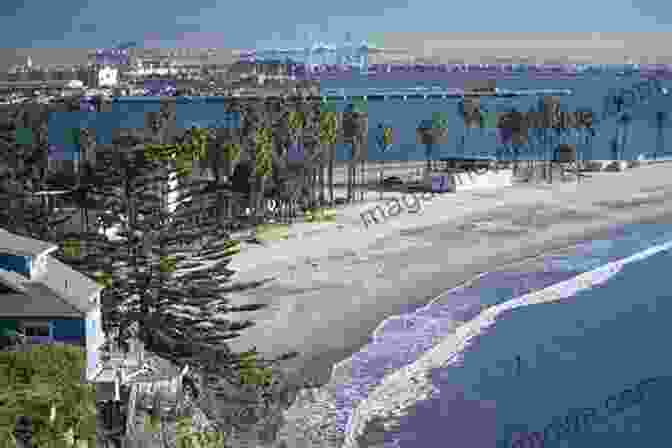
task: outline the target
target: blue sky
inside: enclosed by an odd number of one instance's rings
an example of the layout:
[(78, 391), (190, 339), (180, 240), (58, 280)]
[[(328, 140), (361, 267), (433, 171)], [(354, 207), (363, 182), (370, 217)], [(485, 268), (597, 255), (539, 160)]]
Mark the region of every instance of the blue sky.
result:
[(407, 32), (463, 32), (486, 31), (578, 32), (607, 31), (619, 32), (638, 31), (672, 31), (672, 5), (669, 1), (643, 0), (612, 0), (608, 2), (577, 0), (566, 0), (562, 2), (544, 2), (528, 0), (510, 0), (499, 2), (457, 2), (441, 0), (366, 0), (310, 1), (306, 0), (233, 2), (218, 0), (165, 1), (143, 0), (66, 0), (59, 2), (40, 0), (0, 0), (0, 34), (4, 48), (68, 47), (87, 48), (108, 46), (116, 40), (146, 42), (166, 46), (242, 48), (257, 48), (273, 46), (292, 46), (305, 43), (309, 32), (314, 39), (341, 43), (349, 30), (356, 41), (366, 39), (384, 47), (386, 43), (382, 33)]

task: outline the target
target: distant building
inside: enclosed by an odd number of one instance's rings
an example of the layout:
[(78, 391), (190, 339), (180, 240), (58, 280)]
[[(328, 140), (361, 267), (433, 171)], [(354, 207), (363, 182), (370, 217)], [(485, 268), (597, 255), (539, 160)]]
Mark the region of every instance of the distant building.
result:
[(119, 69), (108, 66), (103, 66), (98, 70), (97, 77), (97, 87), (115, 87), (118, 83), (118, 77)]
[(37, 89), (51, 89), (74, 90), (79, 90), (83, 88), (83, 83), (78, 80), (58, 80), (36, 81), (27, 81), (14, 81), (0, 82), (0, 91), (10, 92), (23, 91), (31, 92)]
[(80, 80), (70, 80), (65, 82), (65, 86), (66, 88), (75, 89), (79, 89), (84, 87), (84, 83)]

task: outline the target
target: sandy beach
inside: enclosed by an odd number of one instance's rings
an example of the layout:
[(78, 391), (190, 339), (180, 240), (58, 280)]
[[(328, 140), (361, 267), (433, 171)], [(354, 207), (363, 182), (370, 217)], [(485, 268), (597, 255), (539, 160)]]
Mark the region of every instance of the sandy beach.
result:
[[(238, 351), (255, 346), (263, 355), (272, 356), (292, 350), (300, 351), (300, 357), (283, 365), (289, 370), (323, 384), (329, 381), (333, 364), (349, 356), (369, 341), (370, 334), (386, 317), (403, 313), (426, 304), (433, 298), (481, 273), (585, 240), (607, 235), (614, 226), (640, 222), (672, 222), (672, 185), (669, 181), (672, 165), (660, 164), (640, 167), (620, 173), (596, 173), (579, 183), (555, 183), (551, 185), (517, 185), (507, 188), (473, 191), (442, 195), (425, 204), (424, 211), (418, 214), (407, 213), (367, 229), (361, 223), (358, 209), (370, 207), (372, 203), (349, 207), (342, 211), (333, 224), (297, 224), (295, 238), (274, 243), (267, 247), (249, 247), (234, 258), (231, 266), (239, 272), (237, 279), (242, 281), (272, 276), (277, 279), (247, 296), (236, 296), (234, 303), (265, 302), (269, 308), (249, 315), (257, 324), (230, 344)], [(341, 369), (338, 375), (347, 375), (347, 369)]]

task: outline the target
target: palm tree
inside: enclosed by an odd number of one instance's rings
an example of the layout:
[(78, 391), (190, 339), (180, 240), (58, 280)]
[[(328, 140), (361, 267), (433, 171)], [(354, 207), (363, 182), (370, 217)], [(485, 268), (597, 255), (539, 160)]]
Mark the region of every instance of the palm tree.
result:
[[(617, 160), (620, 162), (623, 158), (625, 154), (626, 147), (629, 141), (629, 137), (631, 130), (631, 125), (633, 120), (630, 111), (622, 113), (617, 122), (618, 126), (617, 127), (617, 140), (619, 140), (619, 149), (617, 153)], [(621, 139), (618, 139), (619, 134)]]
[(505, 145), (510, 144), (514, 163), (513, 170), (514, 176), (518, 174), (518, 166), (521, 147), (528, 143), (528, 128), (529, 124), (525, 115), (513, 107), (510, 111), (501, 115), (498, 120), (498, 127), (500, 130), (502, 143)]
[[(308, 202), (312, 208), (317, 201), (316, 197), (318, 168), (321, 164), (322, 149), (319, 137), (319, 113), (309, 104), (302, 102), (297, 105), (297, 109), (290, 111), (287, 118), (293, 147), (293, 151), (304, 165), (304, 171), (309, 192)], [(305, 149), (309, 149), (308, 154)]]
[(611, 157), (613, 160), (617, 160), (618, 154), (619, 145), (617, 137), (612, 137), (610, 140), (609, 144), (611, 153)]
[(528, 162), (528, 166), (532, 172), (535, 172), (538, 164), (541, 163), (543, 168), (546, 147), (545, 146), (548, 135), (548, 131), (545, 124), (544, 115), (544, 106), (543, 101), (539, 101), (536, 105), (532, 105), (526, 115), (525, 120), (530, 131), (529, 133), (532, 138), (532, 142), (530, 145), (530, 159)]
[(327, 156), (325, 147), (321, 144), (320, 137), (320, 117), (321, 107), (319, 103), (315, 102), (310, 102), (307, 107), (306, 128), (306, 143), (310, 150), (310, 154), (306, 161), (306, 165), (308, 176), (309, 196), (310, 208), (315, 207), (317, 200), (318, 178), (324, 166)]
[(357, 161), (361, 161), (364, 149), (364, 139), (366, 136), (366, 129), (368, 122), (367, 118), (360, 105), (356, 103), (352, 103), (347, 106), (343, 116), (343, 127), (344, 137), (346, 141), (352, 143), (352, 156), (348, 162), (347, 198), (349, 202), (355, 198), (356, 176)]
[[(243, 132), (248, 130), (243, 128), (244, 124), (245, 110), (242, 103), (234, 97), (228, 99), (225, 108), (226, 117), (229, 121), (228, 126), (228, 132), (224, 132), (225, 138), (225, 142), (227, 140), (238, 149), (238, 157), (235, 163), (230, 165), (229, 178), (230, 182), (239, 162), (249, 157), (249, 148), (246, 134)], [(227, 201), (227, 215), (232, 217), (238, 214), (239, 199), (233, 200)], [(233, 210), (235, 204), (236, 211)]]
[(558, 115), (560, 108), (560, 101), (559, 97), (551, 96), (546, 96), (539, 100), (539, 110), (541, 111), (542, 119), (541, 118), (543, 132), (541, 135), (541, 141), (546, 161), (546, 178), (552, 183), (551, 162), (553, 155), (553, 144), (553, 129), (557, 127)]
[[(254, 168), (256, 158), (257, 140), (257, 131), (263, 127), (263, 105), (260, 99), (246, 101), (242, 107), (241, 128), (241, 135), (243, 143), (241, 148), (246, 154), (246, 158), (251, 164)], [(249, 177), (250, 191), (248, 203), (248, 208), (254, 211), (256, 204), (259, 191), (259, 179), (252, 170)]]
[[(470, 129), (482, 129), (484, 126), (484, 117), (481, 110), (479, 98), (475, 97), (469, 97), (462, 100), (458, 103), (458, 111), (463, 121), (465, 128), (465, 133), (468, 139), (471, 135)], [(463, 140), (463, 146), (464, 144), (464, 138)]]
[[(567, 137), (572, 134), (576, 128), (577, 124), (575, 119), (576, 115), (563, 112), (558, 109), (557, 111), (556, 120), (554, 127), (554, 134), (558, 141), (558, 145), (554, 145), (553, 160), (555, 162), (559, 161), (558, 157), (562, 154), (562, 160), (573, 160), (576, 164), (577, 156), (576, 145), (567, 143)], [(552, 182), (552, 167), (551, 167), (549, 180)], [(577, 172), (577, 183), (578, 181), (578, 170)]]
[[(297, 177), (304, 175), (303, 165), (306, 163), (303, 142), (297, 143), (303, 132), (296, 136), (297, 126), (291, 127), (289, 122), (296, 123), (297, 119), (305, 122), (305, 116), (301, 108), (289, 110), (298, 106), (293, 102), (287, 102), (283, 99), (279, 102), (274, 103), (273, 118), (273, 130), (275, 151), (272, 152), (273, 162), (273, 179), (274, 183), (273, 198), (279, 202), (279, 212), (283, 218), (288, 218), (290, 222), (296, 217), (295, 206), (300, 192), (297, 187), (301, 182), (297, 182)], [(283, 215), (286, 210), (287, 216)]]
[(289, 112), (287, 119), (288, 125), (290, 132), (291, 144), (295, 146), (295, 150), (299, 150), (301, 148), (302, 144), (303, 131), (305, 127), (306, 121), (305, 113), (301, 110), (293, 110)]
[(261, 223), (265, 211), (263, 205), (265, 185), (268, 177), (272, 175), (272, 163), (273, 139), (272, 130), (267, 126), (257, 130), (255, 141), (256, 146), (255, 153), (256, 157), (255, 162), (255, 175), (258, 180), (258, 194), (256, 198), (255, 205), (257, 223)]
[(254, 168), (253, 177), (256, 188), (251, 208), (255, 211), (255, 221), (260, 224), (265, 213), (264, 200), (264, 194), (267, 179), (272, 175), (274, 146), (273, 123), (273, 115), (268, 102), (256, 102), (259, 126), (255, 129), (252, 155), (253, 153)]
[(334, 207), (334, 173), (335, 151), (335, 147), (338, 135), (338, 122), (337, 113), (333, 110), (324, 110), (320, 115), (320, 143), (328, 148), (328, 172), (329, 194), (329, 201), (331, 206)]
[(432, 130), (432, 125), (431, 120), (422, 120), (416, 130), (416, 133), (419, 143), (425, 145), (426, 167), (427, 171), (431, 170), (431, 158), (433, 151), (433, 147), (435, 139)]
[[(391, 147), (392, 143), (392, 130), (391, 126), (387, 125), (384, 126), (383, 123), (379, 123), (378, 128), (378, 134), (376, 137), (376, 141), (380, 149), (382, 154), (383, 154)], [(383, 199), (384, 183), (384, 175), (383, 171), (384, 167), (384, 158), (381, 158), (381, 167), (380, 171), (381, 187), (379, 198), (382, 200)]]
[[(239, 144), (232, 139), (232, 129), (218, 129), (214, 131), (214, 144), (210, 147), (212, 155), (208, 156), (211, 162), (211, 166), (215, 179), (215, 185), (217, 192), (217, 211), (220, 225), (224, 225), (226, 219), (232, 219), (231, 201), (225, 199), (224, 192), (225, 188), (224, 179), (230, 179), (231, 177), (234, 165), (240, 158), (241, 149)], [(228, 207), (224, 207), (225, 200)]]
[(359, 155), (360, 165), (361, 183), (363, 187), (360, 191), (360, 200), (364, 201), (364, 195), (368, 185), (366, 173), (366, 165), (369, 158), (368, 148), (368, 114), (364, 113), (359, 117), (362, 122), (361, 126), (360, 145), (361, 145)]
[(592, 152), (592, 144), (593, 140), (596, 135), (596, 130), (593, 126), (594, 122), (593, 123), (594, 116), (591, 110), (586, 108), (576, 110), (580, 117), (579, 130), (583, 135), (583, 149), (581, 152), (580, 160), (576, 162), (579, 167), (583, 167), (586, 160), (592, 160), (593, 155)]
[(447, 121), (444, 117), (435, 114), (431, 120), (427, 119), (421, 121), (416, 130), (416, 135), (419, 144), (425, 145), (425, 154), (427, 161), (427, 169), (429, 172), (432, 168), (431, 162), (435, 147), (439, 144), (445, 142), (448, 134)]

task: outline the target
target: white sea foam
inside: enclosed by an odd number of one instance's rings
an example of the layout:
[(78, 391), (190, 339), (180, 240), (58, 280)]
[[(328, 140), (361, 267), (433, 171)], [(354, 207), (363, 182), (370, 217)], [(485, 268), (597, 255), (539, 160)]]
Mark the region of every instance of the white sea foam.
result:
[[(648, 258), (658, 253), (672, 249), (672, 240), (665, 243), (650, 247), (625, 258), (607, 263), (597, 268), (540, 290), (535, 291), (488, 308), (480, 313), (477, 317), (464, 324), (450, 334), (439, 344), (424, 353), (413, 363), (386, 376), (375, 390), (369, 390), (366, 397), (362, 397), (358, 407), (347, 412), (348, 420), (345, 428), (346, 436), (346, 447), (354, 447), (354, 439), (358, 436), (366, 422), (391, 409), (407, 408), (423, 398), (414, 395), (418, 388), (424, 389), (416, 383), (426, 377), (418, 371), (429, 366), (436, 368), (460, 359), (462, 353), (474, 339), (491, 327), (502, 313), (516, 308), (561, 300), (574, 296), (580, 292), (605, 283), (622, 270), (625, 265)], [(391, 395), (383, 392), (389, 389), (396, 392)], [(409, 374), (415, 379), (411, 387)]]

